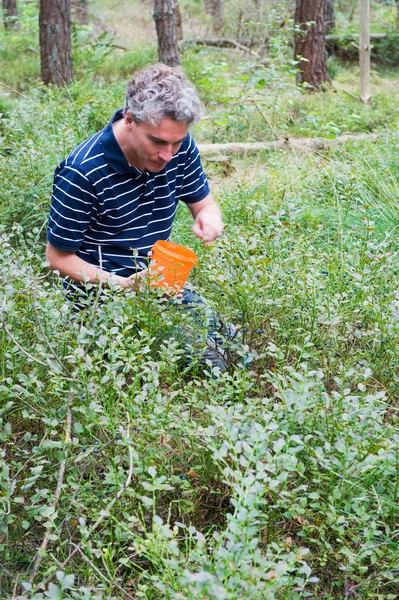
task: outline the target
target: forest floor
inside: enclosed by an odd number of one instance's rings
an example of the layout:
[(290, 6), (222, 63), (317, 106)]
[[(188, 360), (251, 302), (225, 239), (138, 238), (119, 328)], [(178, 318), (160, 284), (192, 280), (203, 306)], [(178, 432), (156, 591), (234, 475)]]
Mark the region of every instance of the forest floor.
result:
[[(23, 3), (20, 33), (0, 31), (0, 81), (7, 94), (0, 95), (0, 309), (0, 598), (27, 600), (121, 600), (127, 598), (155, 600), (299, 600), (374, 599), (396, 600), (399, 583), (399, 247), (397, 232), (399, 220), (398, 68), (374, 64), (372, 76), (373, 105), (366, 107), (358, 100), (358, 67), (328, 59), (333, 84), (318, 94), (307, 94), (296, 86), (288, 28), (270, 22), (271, 42), (267, 61), (251, 60), (242, 52), (183, 46), (182, 63), (205, 103), (207, 117), (193, 131), (197, 142), (255, 142), (297, 137), (334, 139), (343, 134), (375, 134), (379, 137), (314, 150), (289, 149), (230, 158), (227, 164), (204, 161), (213, 191), (223, 211), (227, 229), (216, 243), (206, 248), (192, 235), (190, 212), (179, 206), (172, 240), (194, 248), (200, 261), (189, 277), (223, 323), (235, 323), (238, 337), (225, 336), (223, 347), (230, 360), (229, 371), (221, 375), (197, 362), (187, 366), (186, 348), (175, 332), (190, 326), (202, 341), (203, 327), (149, 287), (141, 294), (106, 289), (103, 304), (96, 300), (77, 316), (66, 302), (59, 277), (49, 274), (45, 265), (46, 227), (54, 168), (76, 144), (105, 125), (123, 101), (125, 82), (134, 70), (157, 59), (151, 2), (92, 0), (94, 28), (74, 29), (75, 81), (64, 89), (41, 85), (36, 3)], [(209, 23), (201, 24), (201, 1), (181, 0), (187, 35), (207, 35)], [(395, 18), (393, 8), (377, 3), (387, 20)], [(244, 364), (249, 350), (256, 358), (252, 365)], [(339, 15), (341, 25), (351, 18), (345, 12)], [(257, 33), (257, 18), (247, 25)]]

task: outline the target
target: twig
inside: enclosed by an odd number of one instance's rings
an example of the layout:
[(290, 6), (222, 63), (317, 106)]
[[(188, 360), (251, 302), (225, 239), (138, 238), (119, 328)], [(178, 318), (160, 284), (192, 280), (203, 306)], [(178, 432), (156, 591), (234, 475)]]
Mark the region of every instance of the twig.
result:
[[(82, 550), (80, 546), (75, 544), (71, 542), (71, 545), (75, 547), (76, 550), (80, 553), (82, 557), (89, 565), (104, 581), (110, 585), (117, 587), (124, 595), (127, 599), (134, 600), (136, 599), (127, 592), (114, 580), (112, 581), (105, 576), (94, 564), (86, 555)], [(108, 568), (107, 570), (109, 575)]]
[(20, 574), (17, 574), (13, 588), (12, 597), (13, 600), (17, 598), (17, 591)]
[[(102, 512), (97, 520), (89, 530), (86, 538), (86, 542), (94, 532), (108, 515), (109, 511), (117, 501), (118, 501), (129, 486), (131, 482), (133, 473), (133, 452), (132, 445), (128, 444), (129, 458), (129, 469), (127, 478), (125, 482), (109, 505), (107, 512)], [(76, 554), (81, 551), (82, 543), (77, 545), (70, 543), (76, 547), (74, 549), (60, 566), (60, 570), (64, 570), (65, 568)], [(41, 583), (41, 586), (45, 586), (55, 578), (55, 573), (54, 573)], [(128, 427), (126, 438), (129, 439), (129, 429)]]
[[(46, 527), (44, 538), (38, 552), (31, 576), (28, 581), (32, 584), (36, 576), (49, 543), (49, 536), (53, 528), (52, 524)], [(67, 459), (67, 451), (66, 449), (65, 457), (60, 464), (58, 475), (57, 486), (50, 506), (54, 509), (57, 506), (62, 490)], [(73, 392), (70, 392), (67, 407), (67, 414), (65, 436), (64, 444), (67, 445), (71, 442), (72, 417), (72, 408)]]
[[(101, 295), (102, 291), (102, 287), (103, 281), (101, 277), (99, 277), (99, 279), (96, 297), (93, 306), (92, 316), (93, 320), (97, 309), (97, 308)], [(103, 267), (101, 246), (99, 244), (98, 248), (99, 256), (99, 265), (101, 272), (103, 269)]]
[(355, 100), (359, 102), (360, 102), (360, 97), (355, 95), (341, 87), (335, 84), (332, 84), (333, 89), (337, 90), (335, 91), (340, 91), (346, 94)]
[(275, 139), (278, 139), (278, 135), (275, 130), (272, 123), (269, 118), (266, 116), (258, 105), (255, 99), (252, 99), (252, 102), (259, 113), (270, 129)]
[(33, 309), (35, 314), (36, 320), (39, 326), (41, 333), (48, 348), (53, 356), (64, 371), (68, 372), (68, 370), (63, 363), (56, 353), (53, 349), (49, 340), (46, 334), (37, 310), (37, 293), (36, 284), (34, 284), (33, 289)]
[(10, 577), (13, 577), (13, 574), (8, 571), (0, 562), (0, 566), (2, 570), (5, 573)]
[(5, 331), (10, 338), (13, 342), (20, 350), (22, 353), (33, 361), (40, 365), (45, 367), (48, 368), (47, 364), (41, 361), (30, 354), (20, 345), (6, 325), (5, 320), (5, 300), (2, 309), (2, 325)]

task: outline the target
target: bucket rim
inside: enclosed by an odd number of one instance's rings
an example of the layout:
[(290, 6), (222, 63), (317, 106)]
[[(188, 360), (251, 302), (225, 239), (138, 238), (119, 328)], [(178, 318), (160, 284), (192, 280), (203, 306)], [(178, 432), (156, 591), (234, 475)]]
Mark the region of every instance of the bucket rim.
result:
[(194, 251), (181, 245), (175, 243), (168, 240), (157, 240), (154, 245), (152, 251), (153, 255), (155, 251), (159, 251), (161, 255), (162, 254), (175, 259), (190, 262), (194, 265), (196, 265), (198, 261), (198, 257)]

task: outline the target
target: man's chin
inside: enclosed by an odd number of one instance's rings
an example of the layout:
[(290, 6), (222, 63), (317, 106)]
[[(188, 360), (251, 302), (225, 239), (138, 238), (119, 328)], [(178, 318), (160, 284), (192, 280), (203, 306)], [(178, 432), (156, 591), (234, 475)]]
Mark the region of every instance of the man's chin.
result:
[(147, 164), (147, 169), (150, 173), (151, 172), (157, 173), (161, 171), (165, 168), (167, 163), (158, 164), (152, 162)]

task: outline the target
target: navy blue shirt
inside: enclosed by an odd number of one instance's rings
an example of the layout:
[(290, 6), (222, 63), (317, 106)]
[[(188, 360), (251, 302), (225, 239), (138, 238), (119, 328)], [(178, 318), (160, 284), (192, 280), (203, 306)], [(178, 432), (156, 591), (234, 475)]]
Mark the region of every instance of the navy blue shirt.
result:
[(122, 111), (117, 111), (108, 125), (102, 130), (80, 144), (57, 168), (55, 172), (48, 228), (48, 242), (57, 249), (72, 252), (87, 262), (126, 278), (146, 266), (148, 253), (156, 241), (169, 239), (179, 200), (189, 203), (195, 203), (205, 198), (209, 193), (209, 187), (201, 164), (198, 150), (189, 132), (179, 150), (161, 172), (141, 171), (129, 165), (113, 133), (112, 123), (124, 117)]

